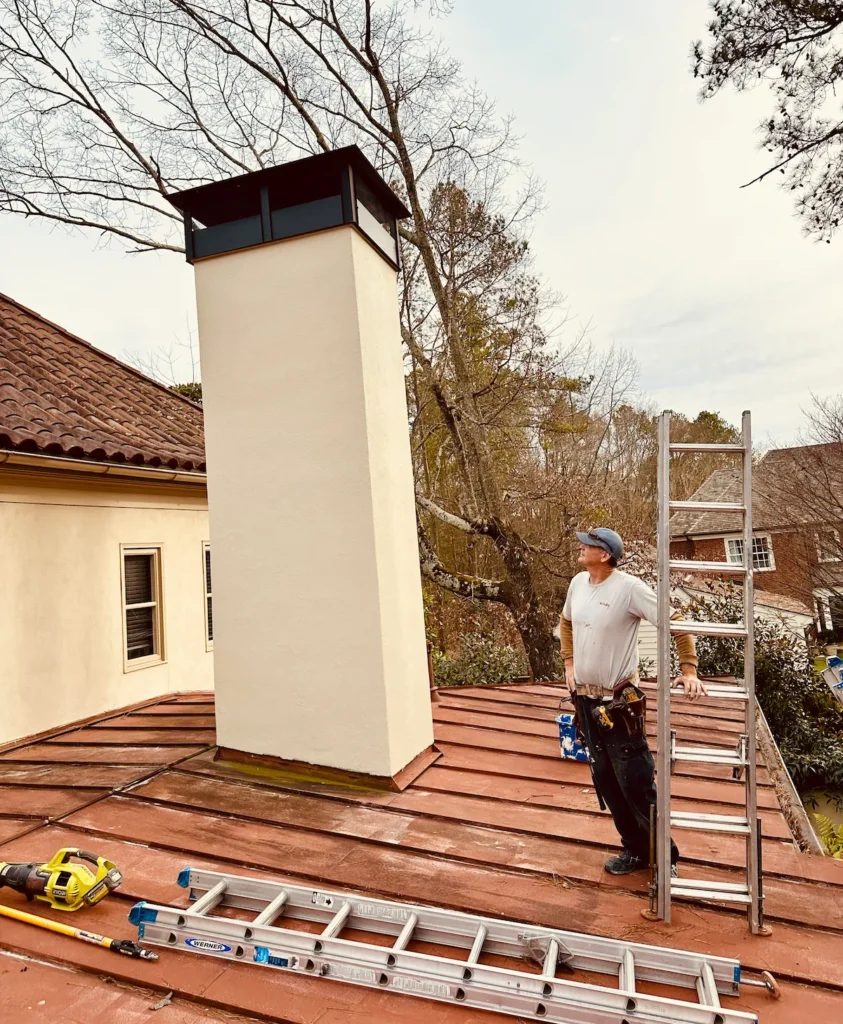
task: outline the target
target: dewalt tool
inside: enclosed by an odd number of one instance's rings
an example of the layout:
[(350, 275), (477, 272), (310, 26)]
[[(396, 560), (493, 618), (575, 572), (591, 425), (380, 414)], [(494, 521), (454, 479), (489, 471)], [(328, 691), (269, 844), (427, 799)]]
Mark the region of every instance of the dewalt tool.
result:
[(623, 722), (630, 736), (634, 738), (643, 736), (646, 710), (646, 695), (633, 684), (626, 682), (621, 690), (616, 690), (616, 696), (610, 701), (600, 703), (591, 709), (592, 718), (603, 730), (611, 730), (618, 719)]
[(33, 925), (56, 933), (65, 935), (95, 945), (103, 947), (117, 953), (135, 958), (150, 960), (158, 960), (158, 955), (148, 950), (144, 949), (134, 941), (113, 939), (99, 934), (45, 919), (38, 916), (4, 906), (0, 906), (0, 917), (4, 917), (24, 923)]
[[(77, 848), (62, 848), (46, 863), (0, 863), (0, 888), (6, 886), (26, 896), (28, 901), (34, 899), (48, 903), (53, 909), (67, 911), (93, 906), (122, 883), (122, 875), (115, 865), (106, 859)], [(86, 864), (91, 864), (95, 870), (91, 870)]]

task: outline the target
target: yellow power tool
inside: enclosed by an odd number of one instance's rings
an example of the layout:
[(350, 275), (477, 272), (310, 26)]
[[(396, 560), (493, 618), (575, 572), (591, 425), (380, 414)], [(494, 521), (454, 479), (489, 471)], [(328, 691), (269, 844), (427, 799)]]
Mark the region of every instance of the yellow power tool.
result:
[(38, 900), (48, 903), (53, 909), (67, 911), (93, 906), (122, 883), (122, 875), (115, 865), (106, 859), (77, 848), (62, 848), (46, 863), (0, 863), (0, 888), (6, 886), (26, 896), (27, 900)]

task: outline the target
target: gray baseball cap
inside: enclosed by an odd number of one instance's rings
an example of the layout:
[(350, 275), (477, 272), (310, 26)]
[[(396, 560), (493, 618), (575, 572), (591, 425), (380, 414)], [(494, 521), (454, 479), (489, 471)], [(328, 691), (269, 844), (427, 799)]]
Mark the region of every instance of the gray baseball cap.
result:
[(624, 555), (624, 546), (622, 538), (616, 531), (602, 527), (585, 532), (576, 532), (577, 539), (583, 544), (601, 548), (618, 560)]

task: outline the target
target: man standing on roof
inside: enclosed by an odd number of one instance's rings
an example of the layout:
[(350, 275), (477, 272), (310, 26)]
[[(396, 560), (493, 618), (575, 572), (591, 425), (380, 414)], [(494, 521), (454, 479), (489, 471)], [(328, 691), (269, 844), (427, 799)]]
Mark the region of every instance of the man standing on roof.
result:
[[(610, 811), (622, 841), (623, 853), (606, 861), (605, 870), (618, 876), (649, 867), (650, 829), (650, 807), (656, 804), (654, 761), (646, 740), (645, 719), (646, 697), (637, 686), (638, 632), (641, 618), (657, 625), (657, 597), (653, 590), (642, 581), (616, 568), (624, 552), (622, 537), (612, 529), (600, 528), (576, 535), (580, 543), (579, 563), (584, 569), (570, 583), (560, 623), (560, 638), (567, 685), (576, 705), (578, 725), (593, 761), (593, 776), (599, 799)], [(695, 699), (707, 692), (697, 676), (698, 661), (692, 635), (680, 635), (677, 645), (682, 675), (675, 681), (685, 689), (686, 698)], [(672, 842), (672, 874), (677, 874), (678, 848)]]

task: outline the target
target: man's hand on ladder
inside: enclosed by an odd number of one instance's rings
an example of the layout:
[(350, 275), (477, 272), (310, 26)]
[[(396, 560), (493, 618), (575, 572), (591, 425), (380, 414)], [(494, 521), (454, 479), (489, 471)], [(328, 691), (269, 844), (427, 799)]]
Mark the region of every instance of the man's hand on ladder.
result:
[(707, 695), (707, 691), (701, 680), (698, 678), (695, 666), (689, 664), (681, 666), (682, 674), (674, 680), (674, 686), (681, 686), (684, 690), (686, 698), (693, 700)]

